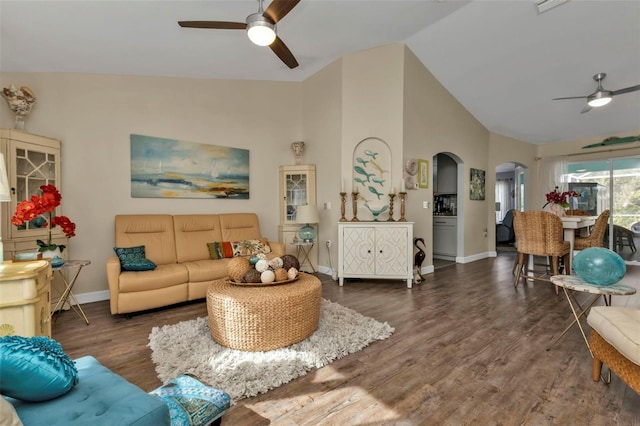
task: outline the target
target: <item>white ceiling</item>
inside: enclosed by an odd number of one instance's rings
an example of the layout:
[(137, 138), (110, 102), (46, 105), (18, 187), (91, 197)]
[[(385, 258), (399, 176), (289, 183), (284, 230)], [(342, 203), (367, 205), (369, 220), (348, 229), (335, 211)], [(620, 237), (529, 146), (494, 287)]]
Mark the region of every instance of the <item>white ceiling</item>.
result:
[(420, 0), (302, 0), (278, 25), (278, 33), (296, 57), (301, 66), (291, 71), (267, 48), (252, 46), (243, 31), (179, 28), (177, 20), (213, 20), (242, 21), (259, 8), (256, 0), (159, 1), (141, 0), (118, 1), (0, 0), (0, 70), (4, 72), (66, 72), (172, 76), (206, 78), (302, 81), (336, 59), (349, 53), (391, 43), (405, 43), (446, 88), (486, 127), (495, 133), (538, 144), (623, 133), (636, 134), (640, 126), (640, 91), (617, 96), (609, 105), (581, 115), (585, 100), (551, 101), (555, 97), (589, 95), (597, 87), (591, 76), (599, 72), (607, 72), (604, 88), (614, 90), (640, 84), (640, 0), (572, 0), (540, 15), (533, 0), (494, 1)]

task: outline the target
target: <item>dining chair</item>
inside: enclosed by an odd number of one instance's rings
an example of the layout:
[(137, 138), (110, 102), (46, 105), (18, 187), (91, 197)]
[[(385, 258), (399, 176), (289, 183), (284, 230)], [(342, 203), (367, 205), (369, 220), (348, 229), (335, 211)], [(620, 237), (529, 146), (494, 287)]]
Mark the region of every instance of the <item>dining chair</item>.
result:
[(606, 246), (605, 239), (605, 233), (607, 229), (610, 215), (610, 210), (604, 210), (597, 218), (589, 235), (585, 237), (576, 236), (574, 240), (574, 250), (583, 250), (592, 247), (601, 247)]
[[(552, 282), (544, 275), (560, 275), (560, 258), (564, 260), (564, 270), (566, 274), (570, 273), (570, 254), (571, 250), (570, 243), (564, 240), (563, 226), (560, 218), (552, 213), (541, 211), (534, 211), (520, 212), (516, 210), (514, 214), (514, 228), (517, 242), (516, 275), (513, 286), (517, 288), (520, 278), (526, 283), (526, 279), (531, 279)], [(545, 256), (549, 261), (551, 270), (538, 271), (528, 269), (529, 256)], [(558, 293), (558, 287), (555, 292)]]

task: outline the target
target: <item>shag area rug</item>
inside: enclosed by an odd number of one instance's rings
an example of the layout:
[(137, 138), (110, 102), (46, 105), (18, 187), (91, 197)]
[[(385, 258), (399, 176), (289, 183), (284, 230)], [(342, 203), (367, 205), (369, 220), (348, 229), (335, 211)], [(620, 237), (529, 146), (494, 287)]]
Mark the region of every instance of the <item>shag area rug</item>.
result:
[(391, 336), (395, 329), (387, 323), (382, 323), (336, 303), (322, 299), (319, 327), (310, 337), (303, 341), (287, 347), (265, 352), (249, 352), (230, 349), (217, 344), (211, 337), (207, 316), (166, 326), (153, 328), (149, 337), (152, 356), (159, 379), (164, 383), (180, 374), (191, 374), (207, 384), (227, 392), (234, 401), (266, 392), (305, 374), (315, 368), (319, 368), (347, 355), (359, 351), (375, 340), (383, 340)]

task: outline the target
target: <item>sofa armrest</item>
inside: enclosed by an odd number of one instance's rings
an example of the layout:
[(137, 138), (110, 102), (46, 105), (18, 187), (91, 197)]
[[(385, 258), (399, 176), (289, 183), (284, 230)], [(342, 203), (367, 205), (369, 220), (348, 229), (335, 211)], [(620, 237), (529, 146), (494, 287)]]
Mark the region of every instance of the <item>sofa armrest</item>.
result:
[(106, 269), (109, 290), (110, 292), (110, 309), (112, 314), (117, 314), (118, 312), (119, 277), (121, 272), (121, 265), (118, 256), (111, 256), (107, 258)]
[(276, 242), (269, 241), (269, 245), (273, 254), (279, 257), (285, 254), (285, 247), (284, 243)]

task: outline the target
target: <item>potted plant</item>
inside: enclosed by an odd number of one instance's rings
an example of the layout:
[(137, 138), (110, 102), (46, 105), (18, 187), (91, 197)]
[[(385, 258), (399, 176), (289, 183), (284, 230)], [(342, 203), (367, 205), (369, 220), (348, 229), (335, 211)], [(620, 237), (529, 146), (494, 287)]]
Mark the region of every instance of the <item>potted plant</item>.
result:
[(75, 231), (76, 225), (66, 216), (54, 216), (55, 207), (61, 206), (61, 194), (54, 185), (42, 185), (40, 188), (42, 195), (32, 195), (30, 199), (21, 201), (16, 207), (16, 210), (11, 219), (12, 224), (16, 226), (20, 226), (34, 220), (42, 220), (43, 215), (46, 221), (40, 225), (47, 227), (47, 241), (37, 240), (38, 252), (43, 253), (43, 257), (53, 258), (60, 255), (66, 246), (54, 243), (52, 237), (52, 228), (59, 225), (67, 238), (75, 237)]

